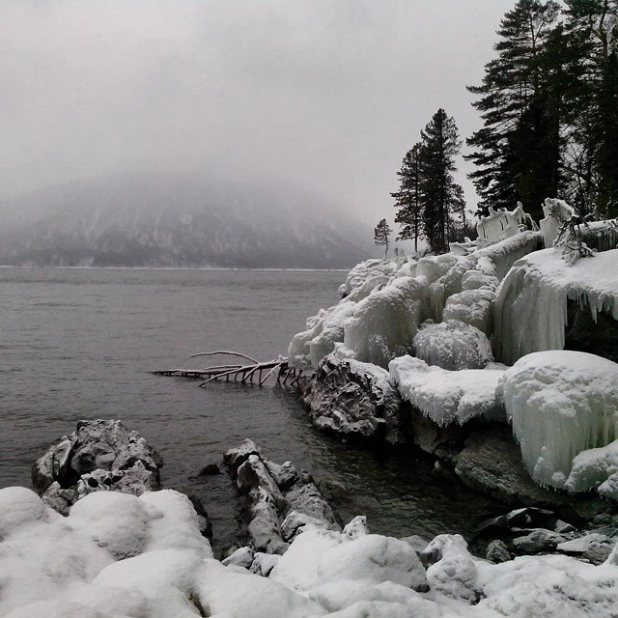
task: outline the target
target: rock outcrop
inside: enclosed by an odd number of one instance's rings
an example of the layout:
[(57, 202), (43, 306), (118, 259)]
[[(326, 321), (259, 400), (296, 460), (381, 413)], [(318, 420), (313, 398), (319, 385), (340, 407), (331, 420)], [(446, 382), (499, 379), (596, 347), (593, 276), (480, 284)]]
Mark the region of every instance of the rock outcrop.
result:
[(69, 436), (65, 436), (36, 461), (32, 469), (32, 481), (34, 489), (41, 495), (44, 503), (62, 514), (67, 514), (72, 504), (89, 493), (97, 491), (118, 491), (138, 496), (147, 491), (159, 489), (160, 485), (159, 468), (163, 467), (163, 460), (138, 432), (129, 430), (120, 420), (79, 421), (75, 431)]
[(391, 382), (387, 371), (375, 365), (350, 359), (339, 360), (332, 354), (323, 359), (318, 368), (315, 376), (308, 384), (303, 395), (303, 399), (309, 410), (312, 422), (317, 428), (334, 433), (347, 440), (382, 440), (394, 444), (403, 441), (399, 420), (400, 395)]
[[(340, 530), (336, 516), (309, 474), (302, 469), (299, 473), (289, 461), (279, 465), (265, 458), (258, 446), (249, 439), (245, 439), (239, 447), (230, 449), (224, 453), (224, 462), (236, 482), (238, 490), (247, 497), (249, 516), (248, 531), (251, 538), (252, 550), (263, 554), (284, 554), (290, 543), (300, 532), (310, 528)], [(241, 559), (246, 561), (248, 555), (246, 551), (238, 558), (234, 556), (233, 560)]]

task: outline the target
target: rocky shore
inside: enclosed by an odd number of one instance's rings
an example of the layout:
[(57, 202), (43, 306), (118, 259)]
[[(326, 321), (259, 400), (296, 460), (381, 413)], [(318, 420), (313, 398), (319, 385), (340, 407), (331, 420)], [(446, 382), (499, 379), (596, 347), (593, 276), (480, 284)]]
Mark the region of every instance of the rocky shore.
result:
[[(128, 430), (120, 421), (80, 421), (74, 434), (57, 442), (35, 463), (32, 474), (42, 498), (24, 488), (0, 489), (0, 545), (3, 594), (0, 600), (0, 615), (12, 618), (56, 617), (71, 618), (187, 618), (194, 615), (215, 618), (308, 618), (327, 615), (337, 618), (411, 618), (418, 615), (487, 618), (503, 616), (609, 616), (618, 599), (618, 591), (607, 583), (618, 578), (618, 549), (615, 534), (618, 518), (608, 513), (597, 514), (591, 523), (579, 529), (562, 518), (556, 510), (527, 507), (511, 510), (480, 525), (478, 534), (487, 540), (485, 557), (473, 556), (461, 535), (441, 535), (429, 540), (417, 536), (398, 539), (370, 533), (370, 524), (362, 514), (343, 526), (310, 475), (287, 462), (272, 463), (250, 439), (224, 453), (223, 466), (243, 500), (242, 516), (247, 524), (247, 541), (230, 548), (220, 562), (213, 557), (203, 519), (189, 497), (170, 489), (156, 489), (162, 460), (137, 432)], [(137, 468), (140, 481), (130, 475)]]

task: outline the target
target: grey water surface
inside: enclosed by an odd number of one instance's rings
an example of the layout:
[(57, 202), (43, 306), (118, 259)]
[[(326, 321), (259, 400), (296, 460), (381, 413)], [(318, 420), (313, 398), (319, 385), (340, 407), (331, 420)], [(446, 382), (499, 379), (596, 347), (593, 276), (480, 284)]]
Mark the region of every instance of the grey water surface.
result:
[(14, 268), (0, 268), (0, 488), (13, 485), (30, 486), (30, 465), (56, 440), (74, 430), (78, 419), (119, 418), (142, 434), (165, 458), (162, 479), (165, 487), (188, 487), (201, 498), (214, 523), (215, 545), (222, 546), (237, 532), (237, 498), (227, 475), (201, 477), (197, 474), (207, 463), (220, 463), (222, 452), (248, 436), (260, 445), (268, 458), (280, 462), (287, 460), (310, 471), (318, 481), (336, 481), (344, 487), (335, 497), (335, 505), (344, 520), (358, 514), (366, 514), (371, 531), (398, 536), (460, 532), (469, 538), (476, 524), (495, 509), (495, 505), (433, 473), (430, 466), (411, 457), (388, 456), (337, 443), (312, 428), (300, 403), (293, 395), (277, 389), (214, 383), (200, 389), (195, 381), (150, 375), (152, 370), (204, 366), (210, 359), (188, 359), (191, 353), (223, 349), (238, 350), (265, 361), (285, 353), (291, 336), (305, 328), (305, 318), (337, 302), (337, 288), (346, 275), (340, 271), (300, 271)]

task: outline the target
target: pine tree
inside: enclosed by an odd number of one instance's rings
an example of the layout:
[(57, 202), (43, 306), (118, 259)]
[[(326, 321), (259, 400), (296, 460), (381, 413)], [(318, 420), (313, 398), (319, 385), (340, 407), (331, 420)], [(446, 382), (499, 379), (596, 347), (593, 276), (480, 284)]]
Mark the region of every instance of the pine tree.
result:
[(414, 240), (415, 252), (418, 252), (418, 241), (422, 231), (422, 207), (420, 189), (420, 158), (421, 144), (417, 143), (405, 154), (400, 171), (396, 174), (400, 177), (400, 190), (390, 194), (396, 201), (395, 207), (399, 209), (394, 220), (402, 227), (396, 240)]
[(442, 107), (434, 115), (421, 134), (422, 141), (419, 156), (420, 175), (419, 190), (421, 198), (423, 232), (432, 250), (438, 254), (448, 251), (450, 234), (455, 212), (463, 212), (463, 189), (455, 182), (453, 174), (456, 170), (454, 157), (458, 155), (461, 145), (457, 128), (454, 119), (448, 116)]
[(518, 0), (514, 9), (505, 14), (498, 31), (501, 40), (494, 47), (499, 56), (485, 65), (485, 74), (481, 85), (467, 88), (481, 98), (472, 105), (481, 113), (484, 125), (466, 141), (475, 150), (466, 157), (474, 162), (478, 168), (469, 175), (482, 199), (479, 214), (485, 214), (488, 207), (512, 209), (519, 200), (533, 216), (540, 216), (542, 203), (545, 197), (555, 197), (560, 184), (561, 128), (560, 90), (550, 76), (558, 73), (552, 60), (559, 61), (548, 50), (554, 41), (556, 22), (559, 15), (559, 6), (555, 1)]
[(387, 219), (381, 219), (378, 223), (374, 231), (374, 241), (376, 245), (381, 246), (385, 246), (385, 250), (384, 257), (386, 258), (388, 251), (389, 241), (392, 231), (386, 220)]
[(574, 200), (584, 213), (595, 213), (600, 216), (618, 216), (618, 42), (618, 2), (614, 0), (566, 0), (566, 36), (571, 61), (569, 65), (571, 125), (568, 164), (570, 173), (574, 181), (572, 189)]

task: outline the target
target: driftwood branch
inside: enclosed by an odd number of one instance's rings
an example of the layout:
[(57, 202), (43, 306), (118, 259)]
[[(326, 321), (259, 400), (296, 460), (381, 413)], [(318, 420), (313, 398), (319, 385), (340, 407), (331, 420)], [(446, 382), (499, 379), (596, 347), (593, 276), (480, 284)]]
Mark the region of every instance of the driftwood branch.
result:
[(240, 357), (250, 361), (256, 364), (258, 364), (259, 361), (245, 354), (233, 351), (225, 350), (217, 350), (219, 351), (196, 353), (191, 355), (190, 358), (193, 358), (203, 356), (226, 355)]
[(199, 369), (176, 369), (151, 372), (156, 375), (201, 379), (200, 387), (223, 378), (228, 382), (232, 377), (235, 382), (239, 379), (242, 384), (249, 383), (253, 384), (256, 377), (258, 386), (263, 386), (272, 375), (276, 385), (285, 386), (290, 379), (290, 385), (298, 384), (302, 372), (291, 366), (287, 358), (283, 357), (264, 362), (259, 361), (239, 352), (224, 350), (194, 354), (192, 358), (202, 356), (212, 356), (220, 354), (239, 357), (248, 360), (252, 364), (221, 364)]

